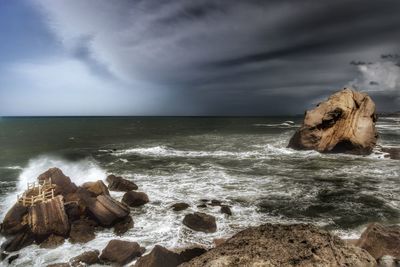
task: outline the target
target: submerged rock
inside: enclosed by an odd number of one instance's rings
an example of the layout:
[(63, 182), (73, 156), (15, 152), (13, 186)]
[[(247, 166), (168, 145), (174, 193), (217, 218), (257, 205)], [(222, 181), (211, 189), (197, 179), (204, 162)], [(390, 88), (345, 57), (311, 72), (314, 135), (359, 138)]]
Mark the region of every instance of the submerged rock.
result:
[(198, 212), (196, 212), (192, 214), (188, 214), (184, 217), (183, 224), (188, 227), (192, 229), (192, 230), (199, 231), (207, 233), (214, 233), (217, 229), (217, 227), (215, 217), (204, 213)]
[(171, 206), (174, 211), (181, 211), (186, 209), (190, 207), (190, 205), (186, 203), (182, 202), (178, 203), (176, 203)]
[(375, 104), (367, 94), (358, 92), (351, 89), (346, 88), (334, 94), (327, 100), (317, 105), (315, 109), (307, 111), (301, 128), (297, 131), (291, 139), (288, 146), (295, 149), (304, 150), (315, 150), (321, 152), (330, 152), (360, 154), (369, 154), (376, 144), (378, 135), (375, 126), (376, 119), (375, 108)]
[(120, 236), (127, 232), (130, 229), (134, 227), (134, 222), (131, 216), (127, 216), (127, 217), (123, 219), (123, 220), (119, 222), (114, 225), (114, 232), (115, 234)]
[(106, 180), (109, 184), (108, 185), (109, 190), (114, 191), (118, 191), (127, 192), (138, 189), (138, 187), (134, 182), (130, 181), (118, 176), (113, 175), (109, 175), (106, 179)]
[(145, 252), (145, 248), (141, 247), (137, 242), (133, 242), (118, 240), (111, 240), (103, 250), (100, 256), (100, 260), (111, 263), (116, 263), (120, 265), (124, 265), (138, 257), (139, 257)]
[(97, 250), (93, 250), (91, 251), (87, 251), (77, 256), (70, 259), (70, 263), (72, 267), (76, 267), (83, 266), (92, 265), (98, 263), (100, 263), (99, 254), (101, 253)]
[(400, 160), (400, 148), (396, 147), (384, 147), (382, 148), (382, 152), (383, 152), (387, 153), (387, 157), (390, 157), (391, 159)]
[(225, 205), (221, 206), (220, 212), (229, 216), (233, 215), (232, 214), (231, 208), (228, 206)]
[(400, 260), (400, 226), (396, 225), (384, 226), (378, 223), (374, 223), (369, 225), (368, 225), (367, 229), (363, 232), (361, 236), (356, 245), (364, 249), (370, 253), (375, 259), (379, 259), (384, 256), (388, 255), (393, 257), (398, 260)]
[(181, 265), (183, 267), (200, 267), (223, 266), (312, 266), (327, 267), (356, 266), (371, 267), (376, 265), (375, 259), (365, 251), (359, 248), (347, 244), (343, 241), (327, 232), (319, 229), (311, 225), (279, 225), (267, 224), (256, 227), (249, 228), (235, 235), (219, 246), (188, 262)]
[(131, 207), (138, 207), (143, 205), (149, 202), (149, 199), (147, 195), (143, 192), (130, 191), (130, 192), (125, 193), (121, 201)]
[(43, 248), (53, 248), (57, 247), (61, 245), (65, 242), (65, 238), (62, 236), (54, 235), (52, 234), (44, 241), (40, 244), (40, 247)]

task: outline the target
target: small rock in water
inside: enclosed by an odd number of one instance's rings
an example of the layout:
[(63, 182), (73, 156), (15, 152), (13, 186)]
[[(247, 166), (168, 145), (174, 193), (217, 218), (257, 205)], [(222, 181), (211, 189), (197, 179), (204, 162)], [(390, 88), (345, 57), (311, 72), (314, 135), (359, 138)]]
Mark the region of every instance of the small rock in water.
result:
[(121, 177), (113, 175), (109, 175), (106, 179), (106, 180), (109, 184), (108, 185), (108, 189), (112, 191), (116, 191), (127, 192), (138, 189), (138, 186), (134, 183)]
[(100, 260), (104, 261), (108, 263), (116, 263), (120, 265), (124, 265), (138, 257), (139, 257), (145, 252), (145, 248), (141, 247), (137, 242), (133, 242), (117, 240), (111, 240), (103, 250), (100, 256)]
[(400, 148), (392, 147), (383, 147), (382, 150), (384, 152), (389, 154), (385, 155), (385, 157), (388, 157), (392, 159), (399, 160), (400, 160)]
[(114, 228), (114, 232), (115, 234), (120, 236), (127, 232), (130, 229), (134, 227), (134, 222), (131, 216), (127, 216), (126, 218), (119, 222), (115, 224)]
[(226, 214), (230, 216), (231, 214), (232, 216), (232, 212), (229, 206), (223, 205), (225, 206), (221, 206), (220, 212), (224, 214)]
[(129, 206), (132, 207), (136, 207), (141, 206), (149, 202), (149, 199), (147, 195), (143, 192), (130, 191), (130, 192), (125, 193), (122, 199), (122, 203), (123, 202)]
[(212, 201), (211, 199), (211, 204), (209, 205), (214, 206), (219, 206), (223, 203), (219, 200), (217, 200), (213, 199)]
[(190, 205), (186, 203), (182, 202), (180, 203), (176, 203), (172, 205), (173, 210), (176, 211), (181, 211), (187, 209), (189, 206), (190, 208)]
[(205, 208), (208, 206), (205, 204), (201, 204), (196, 206), (199, 208)]
[(215, 217), (204, 213), (198, 212), (196, 212), (192, 214), (188, 214), (184, 217), (183, 224), (193, 230), (208, 233), (214, 233), (217, 229), (217, 227)]
[(17, 254), (10, 256), (8, 259), (8, 263), (10, 264), (15, 260), (18, 258), (19, 258), (19, 254)]
[(87, 251), (77, 256), (70, 259), (71, 266), (74, 267), (78, 267), (82, 266), (82, 263), (86, 265), (83, 266), (90, 265), (92, 265), (98, 263), (100, 263), (99, 254), (101, 253), (97, 250), (93, 250), (91, 251)]
[(60, 236), (52, 234), (43, 242), (40, 245), (41, 248), (54, 248), (59, 246), (63, 244), (65, 240), (66, 239), (62, 236)]

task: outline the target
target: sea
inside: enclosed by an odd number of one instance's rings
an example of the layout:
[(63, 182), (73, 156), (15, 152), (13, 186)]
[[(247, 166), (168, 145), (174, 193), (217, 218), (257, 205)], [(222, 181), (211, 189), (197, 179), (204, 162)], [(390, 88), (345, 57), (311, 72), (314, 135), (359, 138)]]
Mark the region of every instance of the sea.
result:
[[(212, 246), (214, 239), (228, 237), (247, 227), (267, 223), (313, 223), (344, 238), (357, 238), (369, 222), (380, 222), (388, 224), (400, 224), (400, 161), (388, 158), (380, 147), (400, 147), (400, 117), (380, 117), (377, 123), (379, 142), (371, 155), (363, 156), (340, 154), (323, 154), (313, 151), (297, 151), (287, 148), (288, 141), (302, 121), (302, 117), (23, 117), (19, 118), (3, 117), (0, 121), (0, 220), (16, 201), (17, 194), (25, 190), (28, 182), (34, 182), (38, 175), (53, 167), (58, 167), (78, 185), (88, 181), (103, 180), (110, 174), (119, 175), (136, 183), (150, 198), (150, 202), (142, 207), (130, 209), (135, 226), (121, 237), (115, 236), (111, 230), (105, 229), (96, 233), (96, 239), (85, 244), (72, 244), (67, 241), (60, 247), (53, 249), (43, 249), (34, 244), (21, 250), (12, 266), (44, 266), (52, 263), (65, 262), (84, 251), (94, 249), (102, 250), (111, 239), (135, 241), (149, 250), (156, 244), (173, 249), (195, 245)], [(181, 224), (185, 214), (199, 211), (216, 216), (218, 230), (211, 234), (191, 231)], [(218, 206), (198, 207), (202, 199), (219, 200), (232, 208), (232, 216), (221, 214)], [(171, 205), (178, 202), (187, 202), (191, 207), (184, 211), (176, 212), (171, 209)], [(111, 192), (113, 197), (121, 200), (123, 193)]]

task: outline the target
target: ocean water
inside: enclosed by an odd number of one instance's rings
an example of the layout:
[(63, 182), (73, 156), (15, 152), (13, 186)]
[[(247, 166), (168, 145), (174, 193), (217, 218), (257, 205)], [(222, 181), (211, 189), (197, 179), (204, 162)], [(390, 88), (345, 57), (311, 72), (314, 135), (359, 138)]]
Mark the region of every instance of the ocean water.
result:
[[(38, 175), (51, 167), (58, 167), (78, 185), (84, 182), (103, 179), (109, 174), (117, 174), (133, 181), (139, 186), (139, 190), (148, 193), (151, 202), (143, 207), (131, 209), (135, 227), (121, 237), (116, 237), (110, 229), (98, 232), (95, 240), (83, 245), (73, 245), (68, 242), (55, 249), (40, 249), (36, 244), (23, 249), (13, 266), (40, 266), (57, 262), (64, 262), (86, 250), (103, 248), (113, 238), (135, 241), (149, 249), (158, 244), (171, 248), (177, 248), (195, 244), (211, 246), (214, 238), (226, 237), (246, 227), (263, 223), (283, 223), (310, 222), (330, 230), (345, 238), (356, 238), (368, 222), (400, 223), (400, 162), (386, 158), (379, 146), (389, 146), (400, 147), (400, 117), (380, 117), (377, 126), (380, 136), (379, 145), (370, 156), (358, 156), (338, 154), (322, 154), (312, 151), (297, 151), (286, 148), (289, 139), (301, 123), (301, 117), (287, 118), (282, 117), (234, 118), (124, 117), (120, 118), (0, 118), (0, 217), (2, 218), (16, 200), (16, 194), (24, 191), (27, 182), (33, 182)], [(200, 211), (214, 215), (217, 219), (218, 231), (212, 234), (195, 233), (185, 228), (181, 223), (185, 213)], [(232, 207), (233, 216), (220, 215), (219, 207), (196, 208), (201, 203), (200, 199), (217, 199)], [(192, 205), (187, 211), (175, 212), (169, 208), (174, 203), (184, 201)], [(123, 194), (112, 192), (113, 196), (120, 200)]]

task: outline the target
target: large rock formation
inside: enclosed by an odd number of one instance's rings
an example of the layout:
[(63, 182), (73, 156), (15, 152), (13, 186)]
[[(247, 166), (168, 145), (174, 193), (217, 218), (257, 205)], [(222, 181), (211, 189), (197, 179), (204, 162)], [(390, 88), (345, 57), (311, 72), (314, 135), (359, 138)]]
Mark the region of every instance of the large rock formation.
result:
[(235, 235), (224, 243), (187, 263), (180, 266), (185, 267), (200, 267), (223, 266), (312, 266), (327, 267), (356, 266), (371, 267), (376, 265), (375, 259), (365, 251), (357, 247), (347, 244), (343, 241), (327, 232), (319, 229), (311, 225), (279, 225), (267, 224), (257, 227), (249, 228)]
[(77, 190), (77, 186), (72, 182), (70, 178), (63, 173), (60, 169), (56, 168), (51, 168), (45, 172), (40, 175), (37, 179), (40, 182), (47, 181), (51, 179), (52, 184), (56, 184), (55, 193), (56, 195), (61, 194), (65, 196), (67, 194), (75, 192)]
[(111, 226), (117, 222), (123, 219), (129, 215), (130, 211), (125, 205), (108, 196), (103, 195), (99, 195), (97, 198), (90, 202), (87, 207), (93, 217), (103, 226)]
[(375, 145), (378, 137), (375, 127), (376, 118), (375, 111), (375, 104), (367, 94), (358, 92), (348, 88), (331, 95), (328, 100), (318, 104), (316, 108), (306, 112), (303, 124), (290, 140), (289, 147), (301, 150), (316, 150), (320, 152), (331, 152), (361, 154), (370, 154)]

